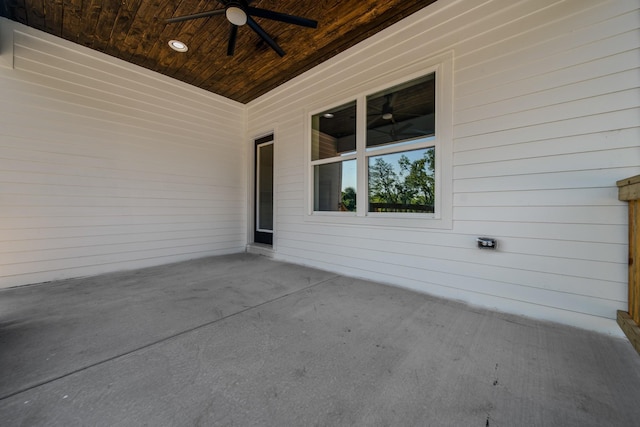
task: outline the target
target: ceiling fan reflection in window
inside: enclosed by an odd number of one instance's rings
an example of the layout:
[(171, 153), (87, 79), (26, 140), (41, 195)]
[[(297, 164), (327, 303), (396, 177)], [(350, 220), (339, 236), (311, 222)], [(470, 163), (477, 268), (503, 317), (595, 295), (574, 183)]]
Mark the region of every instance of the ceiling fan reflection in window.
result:
[(250, 6), (251, 0), (218, 0), (224, 7), (224, 8), (187, 15), (170, 18), (165, 20), (166, 23), (173, 23), (214, 16), (224, 14), (230, 23), (230, 31), (227, 52), (227, 56), (232, 56), (235, 50), (238, 28), (246, 24), (281, 57), (285, 55), (284, 50), (266, 32), (252, 17), (258, 17), (277, 21), (312, 28), (317, 28), (317, 21), (301, 17)]
[[(367, 130), (384, 134), (386, 138), (381, 136), (378, 138), (369, 133), (369, 146), (377, 145), (385, 142), (398, 141), (433, 135), (433, 130), (434, 126), (433, 121), (434, 115), (426, 110), (424, 104), (415, 104), (408, 106), (401, 106), (396, 111), (396, 105), (400, 92), (397, 91), (368, 99), (368, 115)], [(401, 96), (402, 100), (407, 96)]]
[[(418, 114), (411, 111), (395, 111), (395, 104), (397, 100), (399, 92), (396, 92), (384, 95), (384, 102), (377, 112), (375, 105), (371, 105), (368, 109), (368, 120), (367, 127), (372, 128), (378, 125), (384, 125), (390, 123), (396, 124), (397, 123), (411, 117), (419, 117), (424, 114)], [(369, 104), (372, 104), (376, 101), (375, 100), (369, 100)], [(383, 99), (380, 96), (378, 100)]]

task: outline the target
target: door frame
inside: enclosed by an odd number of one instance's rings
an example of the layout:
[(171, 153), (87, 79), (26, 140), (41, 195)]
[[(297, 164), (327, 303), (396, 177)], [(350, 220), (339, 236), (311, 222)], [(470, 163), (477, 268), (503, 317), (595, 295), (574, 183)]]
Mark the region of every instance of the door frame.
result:
[[(272, 224), (272, 229), (270, 232), (265, 230), (260, 230), (258, 225), (259, 217), (259, 206), (258, 183), (259, 176), (258, 151), (261, 147), (268, 145), (273, 145), (273, 169), (272, 173), (274, 176), (275, 166), (275, 141), (274, 132), (270, 132), (260, 137), (257, 137), (252, 139), (253, 161), (253, 176), (252, 183), (253, 189), (252, 212), (251, 230), (253, 243), (269, 245), (273, 247), (274, 236), (275, 232), (275, 197), (273, 197), (272, 204), (272, 216), (274, 220)], [(272, 176), (272, 197), (275, 193), (275, 180)]]

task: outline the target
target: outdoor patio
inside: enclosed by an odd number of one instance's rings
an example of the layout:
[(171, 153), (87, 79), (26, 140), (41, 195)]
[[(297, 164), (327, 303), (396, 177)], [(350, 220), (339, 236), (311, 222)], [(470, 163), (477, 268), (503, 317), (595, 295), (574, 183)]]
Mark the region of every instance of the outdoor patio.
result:
[(191, 426), (246, 425), (294, 426), (637, 426), (640, 419), (640, 357), (626, 340), (565, 326), (494, 312), (414, 292), (248, 254), (237, 254), (119, 273), (0, 290), (0, 424), (4, 426)]

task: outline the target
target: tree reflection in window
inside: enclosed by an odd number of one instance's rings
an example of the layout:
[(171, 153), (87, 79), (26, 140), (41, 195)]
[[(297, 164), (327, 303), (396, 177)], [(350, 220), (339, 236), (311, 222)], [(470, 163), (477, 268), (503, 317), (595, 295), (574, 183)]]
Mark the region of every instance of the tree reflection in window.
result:
[(429, 148), (369, 157), (369, 212), (401, 212), (434, 213), (435, 191), (434, 169), (435, 155), (434, 146)]

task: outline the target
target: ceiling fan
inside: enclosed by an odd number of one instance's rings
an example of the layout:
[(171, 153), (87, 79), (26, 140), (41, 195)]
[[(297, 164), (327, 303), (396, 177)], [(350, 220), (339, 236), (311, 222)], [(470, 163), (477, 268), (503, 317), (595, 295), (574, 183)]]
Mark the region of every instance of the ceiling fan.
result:
[[(406, 111), (396, 112), (395, 109), (399, 92), (396, 92), (384, 95), (384, 101), (379, 111), (372, 114), (368, 114), (369, 120), (367, 124), (367, 130), (379, 132), (386, 135), (394, 141), (431, 135), (433, 134), (433, 130), (427, 130), (415, 127), (413, 121), (420, 120), (419, 126), (433, 129), (433, 125), (429, 126), (429, 118), (433, 119), (433, 114), (421, 114), (409, 112), (401, 106), (397, 109)], [(427, 119), (427, 123), (422, 122)]]
[(383, 105), (380, 113), (380, 117), (384, 120), (390, 120), (395, 122), (393, 114), (393, 105), (397, 97), (398, 92), (391, 94), (385, 95), (385, 101)]
[(225, 8), (170, 18), (165, 20), (166, 23), (174, 23), (224, 14), (231, 25), (227, 51), (227, 55), (230, 56), (234, 55), (238, 28), (246, 24), (264, 40), (282, 58), (285, 54), (284, 50), (275, 42), (253, 18), (254, 16), (311, 28), (317, 28), (317, 21), (301, 17), (250, 6), (251, 0), (218, 0)]
[(368, 115), (371, 119), (368, 122), (368, 127), (372, 127), (374, 125), (384, 125), (390, 122), (393, 123), (404, 120), (408, 117), (420, 117), (421, 114), (406, 112), (407, 108), (400, 107), (399, 110), (405, 110), (398, 113), (395, 110), (395, 106), (398, 96), (398, 91), (393, 93), (384, 95), (384, 102), (379, 111)]

